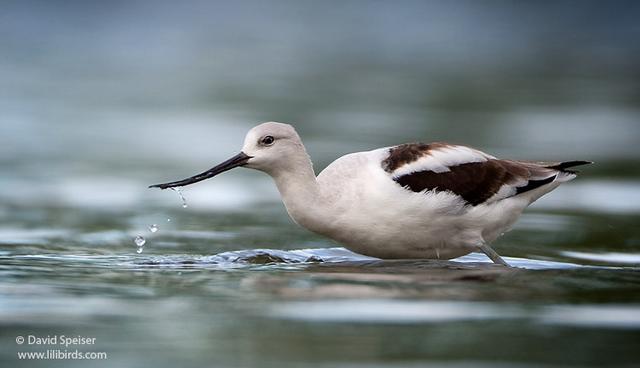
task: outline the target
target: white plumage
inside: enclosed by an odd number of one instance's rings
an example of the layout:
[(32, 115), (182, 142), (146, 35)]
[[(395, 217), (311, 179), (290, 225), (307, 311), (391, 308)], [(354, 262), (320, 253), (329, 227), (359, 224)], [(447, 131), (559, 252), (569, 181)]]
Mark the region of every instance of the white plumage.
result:
[(576, 176), (566, 168), (588, 162), (578, 161), (559, 163), (536, 163), (502, 160), (468, 147), (443, 143), (424, 144), (420, 143), (408, 144), (345, 155), (329, 165), (316, 177), (310, 160), (299, 136), (290, 125), (270, 122), (256, 126), (247, 134), (241, 153), (206, 172), (184, 180), (154, 186), (163, 189), (191, 184), (216, 175), (239, 165), (263, 171), (273, 177), (289, 214), (296, 223), (314, 232), (334, 239), (351, 250), (365, 255), (383, 258), (412, 258), (451, 259), (480, 249), (496, 262), (505, 263), (488, 245), (511, 227), (525, 208), (540, 197)]

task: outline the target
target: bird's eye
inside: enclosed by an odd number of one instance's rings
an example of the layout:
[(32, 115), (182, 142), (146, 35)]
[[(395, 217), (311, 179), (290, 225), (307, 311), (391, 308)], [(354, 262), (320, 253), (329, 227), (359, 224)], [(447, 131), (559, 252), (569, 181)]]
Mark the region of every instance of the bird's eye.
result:
[(275, 139), (273, 136), (267, 135), (261, 139), (260, 143), (266, 146), (272, 145), (274, 143)]

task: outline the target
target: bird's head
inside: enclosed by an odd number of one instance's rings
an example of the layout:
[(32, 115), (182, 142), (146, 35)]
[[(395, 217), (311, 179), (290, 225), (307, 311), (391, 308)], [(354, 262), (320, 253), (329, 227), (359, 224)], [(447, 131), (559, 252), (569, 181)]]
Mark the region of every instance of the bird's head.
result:
[(204, 172), (182, 180), (149, 186), (164, 189), (189, 185), (212, 177), (236, 167), (246, 167), (263, 171), (273, 176), (288, 170), (295, 170), (296, 165), (300, 165), (300, 160), (309, 161), (300, 137), (291, 125), (274, 122), (265, 122), (251, 129), (246, 135), (241, 152), (229, 159)]

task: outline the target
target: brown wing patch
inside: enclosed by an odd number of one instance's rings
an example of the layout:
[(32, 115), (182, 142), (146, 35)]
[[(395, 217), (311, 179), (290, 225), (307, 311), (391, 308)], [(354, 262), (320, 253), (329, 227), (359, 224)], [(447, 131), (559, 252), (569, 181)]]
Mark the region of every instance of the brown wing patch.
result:
[[(420, 171), (393, 179), (399, 184), (415, 192), (419, 192), (427, 190), (448, 191), (460, 196), (468, 203), (474, 206), (483, 203), (497, 193), (504, 184), (513, 184), (524, 181), (526, 185), (517, 190), (517, 194), (534, 189), (549, 182), (545, 180), (533, 185), (528, 185), (531, 173), (528, 168), (513, 161), (501, 160), (490, 160), (483, 162), (467, 163), (451, 167), (450, 171), (438, 173), (431, 171)], [(551, 181), (556, 177), (551, 176)]]
[(391, 173), (406, 164), (416, 161), (420, 158), (430, 154), (428, 153), (432, 150), (450, 146), (445, 143), (432, 143), (428, 144), (422, 143), (409, 143), (396, 146), (390, 149), (388, 157), (382, 161), (382, 168), (387, 172)]

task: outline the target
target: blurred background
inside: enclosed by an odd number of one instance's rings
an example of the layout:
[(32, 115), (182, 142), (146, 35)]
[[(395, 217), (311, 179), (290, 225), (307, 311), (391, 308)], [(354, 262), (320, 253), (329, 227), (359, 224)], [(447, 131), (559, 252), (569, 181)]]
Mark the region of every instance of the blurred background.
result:
[[(17, 366), (15, 336), (65, 334), (98, 337), (94, 351), (107, 351), (110, 358), (93, 366), (361, 367), (472, 366), (591, 366), (637, 364), (640, 330), (640, 1), (227, 1), (55, 1), (0, 1), (0, 365)], [(364, 260), (330, 249), (337, 244), (292, 225), (269, 176), (241, 168), (183, 190), (189, 206), (183, 209), (175, 192), (146, 189), (149, 184), (184, 178), (208, 169), (239, 151), (246, 131), (264, 120), (293, 123), (303, 139), (318, 171), (345, 153), (416, 141), (447, 141), (469, 145), (503, 158), (538, 160), (591, 160), (597, 163), (582, 169), (583, 175), (535, 203), (509, 235), (497, 241), (495, 249), (523, 269), (508, 274), (490, 267), (449, 266), (430, 262), (353, 264)], [(87, 361), (27, 362), (31, 366), (87, 366)], [(148, 237), (143, 253), (137, 255), (133, 236)], [(337, 265), (302, 262), (317, 259), (347, 261)], [(286, 252), (256, 252), (256, 248), (282, 249)], [(242, 249), (242, 255), (212, 256)], [(157, 234), (147, 230), (151, 223), (160, 225)], [(310, 252), (287, 252), (308, 247)]]
[[(640, 109), (640, 4), (634, 1), (540, 1), (400, 1), (248, 1), (232, 2), (188, 1), (178, 4), (172, 1), (4, 1), (0, 15), (0, 159), (2, 202), (62, 203), (83, 206), (130, 206), (147, 198), (146, 184), (187, 176), (206, 169), (239, 150), (246, 130), (262, 121), (279, 121), (294, 124), (304, 139), (318, 171), (344, 153), (413, 141), (449, 141), (471, 145), (503, 157), (546, 160), (588, 159), (599, 163), (589, 169), (589, 177), (636, 179), (639, 175)], [(229, 201), (229, 191), (209, 190), (233, 182), (233, 199), (245, 203), (254, 197), (278, 199), (266, 176), (239, 171), (208, 184), (187, 189), (197, 196), (194, 206), (238, 205)], [(161, 202), (166, 195), (153, 198)]]

